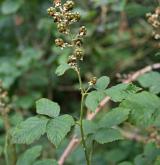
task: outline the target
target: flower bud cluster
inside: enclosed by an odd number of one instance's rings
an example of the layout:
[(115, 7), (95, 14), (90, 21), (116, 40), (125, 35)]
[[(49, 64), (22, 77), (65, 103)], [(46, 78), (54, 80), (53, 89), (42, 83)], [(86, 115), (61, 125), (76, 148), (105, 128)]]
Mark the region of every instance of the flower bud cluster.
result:
[(3, 111), (7, 109), (7, 104), (8, 100), (7, 93), (3, 88), (2, 86), (2, 82), (0, 80), (0, 113), (1, 113), (5, 112)]
[(72, 48), (72, 52), (70, 56), (68, 58), (68, 63), (71, 67), (76, 68), (79, 60), (83, 60), (84, 54), (84, 50), (82, 46), (83, 44), (83, 40), (87, 33), (87, 30), (84, 25), (80, 27), (78, 32), (76, 33), (78, 34), (71, 34), (71, 25), (76, 22), (80, 21), (80, 15), (78, 12), (74, 12), (73, 10), (75, 5), (73, 1), (71, 0), (67, 0), (63, 5), (60, 0), (54, 0), (54, 7), (51, 7), (47, 10), (49, 15), (53, 18), (55, 23), (56, 23), (59, 33), (60, 33), (67, 36), (65, 37), (67, 38), (72, 35), (72, 38), (68, 39), (70, 40), (66, 42), (61, 38), (57, 38), (55, 41), (56, 46), (60, 47), (61, 48), (69, 47)]
[(97, 78), (96, 77), (92, 77), (88, 83), (90, 87), (91, 86), (92, 86), (96, 84), (97, 80)]
[(156, 147), (160, 147), (160, 130), (158, 128), (152, 127), (152, 129), (151, 127), (149, 131), (148, 129), (149, 135), (147, 139), (147, 142), (153, 142), (158, 146)]
[(160, 38), (160, 7), (158, 7), (156, 8), (154, 13), (149, 13), (147, 14), (148, 20), (148, 21), (152, 26), (154, 28), (153, 33), (154, 38), (157, 40), (159, 40)]
[(54, 6), (56, 7), (49, 7), (47, 11), (50, 16), (53, 17), (54, 21), (57, 25), (57, 28), (60, 33), (67, 34), (71, 31), (70, 30), (69, 26), (74, 23), (79, 21), (80, 19), (80, 14), (77, 12), (73, 12), (72, 10), (74, 6), (74, 2), (69, 0), (67, 2), (62, 5), (60, 1), (54, 1)]

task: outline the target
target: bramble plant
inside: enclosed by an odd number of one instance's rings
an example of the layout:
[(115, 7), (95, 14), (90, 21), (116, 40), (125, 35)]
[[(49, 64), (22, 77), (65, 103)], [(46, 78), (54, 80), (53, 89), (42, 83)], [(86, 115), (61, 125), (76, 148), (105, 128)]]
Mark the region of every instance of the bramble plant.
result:
[[(94, 163), (94, 153), (96, 150), (97, 145), (113, 144), (120, 141), (125, 142), (118, 145), (121, 147), (121, 150), (115, 150), (112, 154), (111, 151), (106, 159), (109, 163), (109, 156), (113, 157), (120, 156), (117, 154), (122, 154), (121, 162), (117, 165), (160, 165), (160, 100), (159, 96), (160, 92), (160, 74), (156, 71), (150, 71), (153, 69), (159, 69), (160, 65), (156, 64), (151, 67), (150, 66), (137, 72), (116, 85), (112, 86), (110, 78), (105, 75), (99, 78), (95, 76), (91, 76), (87, 83), (83, 83), (83, 78), (81, 72), (83, 70), (82, 63), (84, 62), (86, 51), (84, 47), (84, 41), (87, 36), (87, 29), (84, 25), (74, 28), (75, 26), (81, 24), (81, 14), (75, 10), (75, 1), (69, 0), (63, 3), (59, 0), (54, 0), (53, 5), (54, 6), (47, 9), (49, 16), (51, 16), (59, 34), (59, 37), (55, 39), (55, 45), (61, 49), (70, 49), (70, 54), (67, 58), (67, 62), (60, 64), (57, 68), (55, 72), (57, 76), (61, 76), (71, 69), (76, 76), (79, 87), (79, 92), (81, 97), (79, 103), (80, 107), (75, 109), (79, 109), (79, 116), (78, 118), (73, 115), (60, 113), (61, 109), (59, 104), (46, 98), (42, 98), (36, 101), (36, 115), (28, 118), (15, 125), (11, 128), (12, 124), (8, 115), (12, 107), (6, 93), (0, 83), (0, 110), (3, 120), (6, 133), (5, 149), (4, 152), (6, 165), (63, 165), (71, 152), (74, 149), (80, 144), (83, 150), (85, 161), (81, 164), (92, 165), (94, 164), (99, 165), (99, 163)], [(66, 136), (72, 136), (71, 140), (66, 148), (58, 160), (55, 158), (49, 159), (44, 156), (42, 160), (37, 160), (43, 150), (43, 147), (39, 145), (33, 146), (31, 145), (44, 137), (45, 134), (50, 143), (51, 142), (58, 151), (58, 146), (61, 146)], [(129, 145), (125, 143), (126, 139), (131, 141), (134, 140), (143, 143), (145, 146), (143, 152), (130, 160), (125, 159), (125, 157), (128, 153), (122, 149)], [(160, 21), (159, 23), (160, 13), (160, 9), (159, 7), (155, 9), (155, 14), (147, 14), (148, 20), (154, 28), (153, 34), (156, 41), (160, 39), (159, 33)], [(20, 157), (16, 156), (19, 151), (19, 145), (16, 144), (25, 144), (30, 145), (31, 148), (27, 149)], [(114, 108), (110, 110), (100, 112), (109, 100), (111, 100)], [(138, 81), (134, 85), (132, 81)], [(132, 146), (130, 146), (131, 150), (128, 152), (132, 152)], [(111, 164), (116, 165), (116, 162)], [(126, 154), (124, 157), (123, 152)]]

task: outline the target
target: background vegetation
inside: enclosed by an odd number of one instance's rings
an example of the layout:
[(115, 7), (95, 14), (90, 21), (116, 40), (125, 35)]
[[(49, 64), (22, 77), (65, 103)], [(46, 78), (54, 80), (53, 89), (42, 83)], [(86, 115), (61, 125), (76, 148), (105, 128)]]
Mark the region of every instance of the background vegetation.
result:
[[(61, 107), (61, 113), (68, 113), (77, 118), (79, 114), (78, 110), (80, 96), (78, 90), (78, 84), (76, 76), (73, 72), (67, 72), (64, 76), (57, 78), (55, 71), (58, 65), (66, 61), (71, 50), (61, 50), (55, 46), (54, 39), (58, 36), (56, 28), (51, 19), (47, 14), (46, 10), (50, 5), (52, 1), (40, 0), (34, 0), (30, 1), (24, 0), (0, 0), (0, 36), (1, 40), (0, 45), (0, 79), (2, 80), (4, 88), (7, 90), (10, 99), (11, 111), (9, 115), (10, 123), (14, 126), (24, 119), (35, 115), (35, 101), (43, 97), (53, 100), (59, 103)], [(158, 52), (160, 47), (159, 42), (152, 35), (152, 26), (147, 22), (146, 13), (151, 12), (160, 4), (155, 0), (80, 0), (82, 1), (75, 0), (76, 6), (76, 10), (80, 12), (82, 16), (81, 25), (85, 25), (89, 31), (85, 43), (86, 54), (82, 68), (82, 78), (87, 81), (93, 76), (99, 77), (104, 74), (111, 78), (110, 86), (117, 84), (129, 74), (151, 64), (159, 62), (160, 56)], [(149, 162), (151, 165), (154, 156), (160, 155), (160, 149), (156, 148), (154, 144), (149, 144), (145, 145), (139, 142), (132, 140), (125, 140), (107, 144), (102, 146), (98, 144), (95, 145), (95, 153), (93, 153), (93, 165), (117, 164), (123, 161), (135, 162), (145, 155), (149, 157), (143, 162)], [(70, 139), (66, 139), (61, 145), (59, 149), (55, 151), (54, 147), (49, 143), (45, 137), (43, 137), (32, 145), (39, 144), (43, 146), (42, 158), (59, 158), (65, 147)], [(66, 165), (75, 165), (75, 161), (78, 165), (84, 165), (84, 157), (81, 146), (68, 158)], [(4, 165), (4, 151), (5, 133), (3, 120), (0, 117), (0, 164)], [(116, 106), (116, 103), (110, 103), (105, 106), (103, 110), (104, 112)], [(21, 145), (16, 148), (21, 153), (31, 146)], [(160, 84), (160, 78), (154, 81)], [(152, 157), (151, 155), (152, 151), (157, 153)], [(136, 165), (143, 165), (142, 162), (138, 164)], [(159, 94), (160, 90), (155, 94)]]

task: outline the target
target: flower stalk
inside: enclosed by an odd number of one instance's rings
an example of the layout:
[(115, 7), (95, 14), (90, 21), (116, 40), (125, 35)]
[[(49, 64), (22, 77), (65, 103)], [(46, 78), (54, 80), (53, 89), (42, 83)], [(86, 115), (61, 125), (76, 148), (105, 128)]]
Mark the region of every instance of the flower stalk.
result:
[(85, 54), (84, 50), (82, 46), (83, 44), (83, 40), (87, 33), (87, 30), (84, 25), (80, 27), (77, 34), (72, 34), (71, 31), (71, 25), (79, 21), (80, 21), (80, 14), (77, 12), (73, 12), (74, 4), (74, 2), (70, 0), (66, 1), (63, 5), (60, 0), (57, 0), (53, 2), (54, 6), (55, 7), (50, 7), (47, 11), (48, 13), (53, 19), (57, 26), (58, 32), (67, 38), (70, 38), (69, 41), (65, 41), (65, 37), (63, 38), (57, 38), (55, 41), (56, 46), (57, 46), (63, 49), (67, 47), (72, 49), (72, 52), (68, 58), (68, 65), (77, 73), (77, 77), (78, 77), (81, 95), (80, 112), (80, 116), (79, 121), (81, 136), (81, 140), (85, 155), (85, 157), (87, 165), (90, 165), (90, 161), (87, 147), (85, 139), (85, 136), (83, 128), (84, 105), (84, 100), (86, 95), (89, 88), (86, 91), (83, 87), (81, 75), (80, 71), (79, 62), (83, 61), (84, 55)]

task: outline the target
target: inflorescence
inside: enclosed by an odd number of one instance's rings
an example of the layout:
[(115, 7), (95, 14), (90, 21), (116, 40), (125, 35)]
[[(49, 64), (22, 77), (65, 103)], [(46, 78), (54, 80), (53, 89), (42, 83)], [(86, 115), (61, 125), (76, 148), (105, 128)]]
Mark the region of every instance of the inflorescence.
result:
[(149, 13), (147, 14), (148, 20), (148, 21), (152, 26), (154, 28), (153, 33), (154, 38), (157, 40), (159, 40), (160, 38), (160, 7), (158, 7), (156, 8), (154, 13)]
[(0, 83), (0, 113), (5, 113), (9, 111), (8, 100), (7, 92), (3, 89), (1, 80)]
[[(60, 0), (55, 0), (53, 3), (54, 7), (52, 7), (48, 8), (47, 12), (53, 19), (57, 26), (58, 32), (64, 35), (70, 36), (70, 39), (70, 40), (66, 42), (63, 38), (59, 38), (55, 39), (55, 45), (61, 48), (70, 47), (72, 48), (72, 52), (70, 56), (68, 58), (68, 64), (73, 68), (77, 68), (77, 65), (78, 61), (82, 61), (84, 56), (84, 50), (82, 46), (84, 37), (86, 36), (87, 31), (84, 25), (79, 28), (79, 31), (75, 35), (71, 34), (71, 26), (72, 24), (77, 22), (80, 21), (80, 15), (78, 12), (74, 12), (73, 10), (75, 5), (73, 1), (69, 0), (62, 4)], [(72, 38), (71, 36), (72, 35)]]

